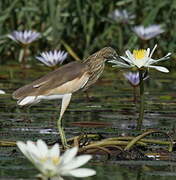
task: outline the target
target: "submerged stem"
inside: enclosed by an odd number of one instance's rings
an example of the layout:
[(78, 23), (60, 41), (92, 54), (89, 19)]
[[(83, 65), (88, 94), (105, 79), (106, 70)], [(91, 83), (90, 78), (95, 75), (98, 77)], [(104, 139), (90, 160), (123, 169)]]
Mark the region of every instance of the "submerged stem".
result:
[(144, 116), (144, 89), (143, 74), (143, 70), (139, 70), (140, 85), (140, 101), (139, 112), (139, 116), (137, 120), (137, 125), (136, 129), (139, 130), (141, 130)]
[(21, 62), (22, 69), (23, 68), (27, 67), (26, 66), (26, 60), (28, 53), (27, 54), (28, 50), (28, 45), (23, 45), (23, 46), (20, 52), (19, 58), (19, 62)]
[(136, 105), (137, 99), (137, 97), (136, 86), (133, 86), (133, 101)]
[(26, 58), (27, 54), (28, 46), (25, 46), (24, 49), (24, 53), (22, 61), (22, 63), (26, 64)]

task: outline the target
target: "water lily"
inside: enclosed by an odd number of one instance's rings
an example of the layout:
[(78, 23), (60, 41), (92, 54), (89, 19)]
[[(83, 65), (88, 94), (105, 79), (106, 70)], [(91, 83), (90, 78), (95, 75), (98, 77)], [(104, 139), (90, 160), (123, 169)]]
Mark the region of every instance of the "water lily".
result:
[(166, 54), (165, 56), (159, 59), (153, 59), (152, 56), (157, 46), (156, 44), (152, 50), (149, 49), (151, 48), (137, 50), (133, 50), (133, 53), (132, 53), (128, 50), (124, 53), (126, 53), (126, 56), (119, 56), (119, 59), (108, 61), (114, 64), (116, 64), (112, 66), (115, 67), (131, 68), (136, 67), (139, 72), (139, 77), (140, 99), (139, 112), (139, 116), (137, 120), (137, 127), (135, 127), (139, 130), (141, 130), (144, 116), (144, 80), (146, 76), (148, 73), (148, 69), (151, 68), (155, 69), (159, 71), (166, 73), (170, 71), (166, 68), (161, 66), (152, 65), (167, 59), (170, 57), (171, 53)]
[(110, 14), (110, 17), (115, 20), (125, 22), (123, 23), (128, 23), (130, 19), (131, 20), (135, 18), (135, 17), (136, 16), (130, 13), (126, 11), (128, 10), (116, 10), (114, 11)]
[(0, 89), (0, 94), (6, 94), (5, 91), (1, 90)]
[(46, 65), (50, 67), (54, 67), (55, 66), (59, 63), (62, 64), (63, 62), (67, 57), (68, 53), (64, 51), (60, 51), (54, 50), (55, 51), (43, 52), (41, 53), (40, 56), (35, 57), (40, 61), (44, 63)]
[(18, 141), (17, 144), (18, 147), (21, 151), (28, 159), (28, 160), (32, 162), (35, 167), (39, 170), (41, 174), (39, 176), (43, 178), (41, 179), (45, 179), (49, 178), (53, 180), (60, 179), (58, 180), (64, 179), (61, 177), (65, 176), (82, 177), (86, 177), (91, 176), (96, 174), (97, 173), (93, 170), (88, 168), (78, 168), (81, 166), (85, 164), (91, 159), (91, 155), (81, 155), (76, 157), (76, 155), (78, 151), (78, 147), (74, 147), (65, 151), (64, 155), (60, 155), (59, 145), (55, 144), (54, 146), (49, 149), (45, 142), (41, 140), (39, 140), (35, 143), (28, 140), (26, 144), (24, 142)]
[(122, 67), (126, 68), (137, 67), (138, 69), (143, 68), (153, 68), (159, 71), (166, 73), (170, 71), (166, 68), (161, 66), (156, 66), (152, 65), (155, 64), (161, 61), (168, 59), (170, 57), (171, 53), (169, 53), (163, 57), (159, 59), (153, 59), (152, 56), (157, 46), (156, 44), (152, 50), (151, 52), (150, 48), (147, 48), (147, 50), (143, 49), (139, 50), (133, 50), (133, 53), (132, 53), (128, 50), (124, 53), (126, 53), (126, 57), (124, 56), (120, 56), (120, 59), (116, 60), (112, 60), (109, 62), (116, 64), (112, 67)]
[(148, 40), (153, 38), (158, 35), (164, 32), (164, 29), (160, 26), (162, 25), (158, 25), (154, 24), (155, 25), (151, 25), (147, 27), (141, 26), (143, 25), (137, 26), (136, 25), (133, 29), (133, 30), (136, 34), (137, 36), (144, 40)]
[(15, 41), (24, 45), (27, 45), (31, 43), (36, 40), (41, 36), (40, 33), (30, 30), (25, 30), (23, 31), (14, 31), (10, 34), (8, 36), (9, 38)]
[(124, 74), (125, 77), (129, 82), (132, 86), (138, 86), (140, 82), (139, 76), (139, 72), (129, 72)]

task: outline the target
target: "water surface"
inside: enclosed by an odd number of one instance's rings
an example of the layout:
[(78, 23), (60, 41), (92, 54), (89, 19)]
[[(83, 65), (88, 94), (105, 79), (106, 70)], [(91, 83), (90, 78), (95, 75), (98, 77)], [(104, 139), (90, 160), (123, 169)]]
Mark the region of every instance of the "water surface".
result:
[[(133, 102), (133, 90), (123, 76), (124, 71), (107, 67), (102, 77), (93, 87), (89, 89), (88, 93), (91, 99), (89, 101), (86, 97), (86, 94), (80, 91), (74, 94), (70, 104), (63, 118), (66, 134), (68, 138), (84, 133), (98, 133), (106, 137), (112, 137), (126, 135), (135, 136), (139, 134), (135, 130), (135, 125), (138, 114), (138, 105)], [(7, 94), (0, 96), (0, 140), (16, 141), (19, 140), (25, 141), (30, 139), (31, 140), (43, 139), (49, 144), (56, 142), (58, 138), (56, 123), (59, 114), (60, 101), (56, 100), (50, 101), (45, 101), (29, 108), (29, 110), (17, 107), (16, 101), (11, 98), (11, 93), (16, 89), (27, 83), (28, 83), (49, 71), (49, 69), (42, 67), (35, 67), (28, 69), (24, 72), (15, 65), (0, 67), (0, 89), (6, 90)], [(145, 96), (146, 100), (145, 107), (145, 116), (143, 129), (158, 129), (171, 134), (175, 139), (176, 109), (176, 91), (175, 73), (171, 73), (167, 74), (154, 71), (150, 71), (150, 76), (145, 82)], [(120, 179), (141, 180), (159, 178), (162, 180), (171, 180), (176, 178), (176, 167), (175, 156), (173, 152), (172, 157), (164, 160), (124, 160), (114, 156), (109, 159), (95, 156), (88, 166), (97, 170), (97, 175), (86, 179), (100, 179), (105, 180), (109, 179), (113, 180)], [(16, 147), (0, 147), (0, 179), (34, 179), (34, 175), (38, 173), (19, 151)], [(161, 149), (159, 147), (150, 146), (155, 149)], [(154, 135), (152, 138), (161, 138)]]

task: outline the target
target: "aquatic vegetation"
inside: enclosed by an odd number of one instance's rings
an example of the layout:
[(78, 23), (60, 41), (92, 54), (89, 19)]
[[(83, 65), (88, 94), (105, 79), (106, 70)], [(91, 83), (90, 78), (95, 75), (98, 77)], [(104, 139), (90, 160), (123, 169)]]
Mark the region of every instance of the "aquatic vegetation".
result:
[(78, 147), (74, 147), (70, 149), (67, 149), (63, 155), (60, 155), (60, 153), (59, 144), (55, 144), (52, 148), (49, 149), (44, 141), (40, 140), (39, 139), (36, 143), (29, 141), (27, 141), (26, 145), (24, 142), (18, 141), (17, 144), (18, 147), (21, 151), (32, 164), (39, 170), (41, 174), (38, 176), (43, 178), (44, 179), (50, 178), (53, 179), (63, 179), (62, 177), (66, 176), (81, 177), (86, 177), (95, 175), (96, 173), (93, 169), (85, 168), (81, 168), (79, 167), (87, 163), (92, 157), (91, 155), (84, 155), (76, 156), (76, 155), (78, 151)]
[[(1, 12), (0, 63), (2, 63), (2, 70), (0, 80), (2, 84), (1, 88), (10, 93), (18, 87), (42, 75), (42, 71), (49, 70), (43, 66), (37, 66), (31, 57), (36, 57), (40, 62), (54, 69), (58, 65), (62, 64), (67, 59), (67, 53), (77, 62), (85, 59), (96, 50), (109, 45), (115, 48), (122, 56), (112, 62), (114, 67), (126, 68), (133, 71), (125, 74), (118, 72), (118, 76), (112, 71), (104, 76), (99, 84), (104, 86), (95, 88), (95, 97), (92, 90), (93, 102), (85, 103), (81, 96), (76, 96), (73, 104), (68, 111), (68, 116), (65, 116), (64, 127), (61, 119), (72, 95), (63, 96), (60, 115), (57, 125), (60, 129), (58, 138), (54, 121), (49, 120), (55, 118), (50, 102), (46, 102), (33, 108), (33, 112), (30, 124), (24, 120), (22, 110), (18, 109), (8, 96), (1, 95), (1, 111), (0, 134), (5, 140), (0, 140), (1, 152), (1, 175), (6, 176), (23, 176), (21, 171), (26, 171), (25, 178), (31, 175), (32, 169), (26, 169), (25, 165), (20, 162), (24, 160), (19, 158), (15, 148), (17, 139), (38, 138), (45, 138), (49, 143), (61, 141), (68, 147), (78, 146), (68, 150), (60, 156), (61, 145), (56, 144), (49, 149), (42, 139), (35, 142), (29, 141), (25, 143), (17, 142), (19, 148), (41, 173), (40, 178), (50, 180), (62, 179), (66, 176), (85, 177), (84, 168), (78, 168), (82, 165), (81, 158), (86, 163), (91, 157), (83, 158), (76, 157), (76, 152), (95, 154), (99, 161), (104, 157), (117, 163), (119, 159), (124, 160), (130, 160), (146, 158), (146, 154), (150, 151), (148, 157), (155, 157), (150, 155), (157, 149), (159, 153), (158, 159), (162, 160), (162, 153), (166, 152), (167, 160), (175, 161), (175, 113), (175, 89), (174, 60), (163, 65), (157, 64), (169, 58), (171, 54), (165, 52), (175, 52), (175, 1), (142, 1), (132, 0), (106, 1), (98, 0), (94, 2), (89, 0), (85, 2), (80, 0), (72, 1), (63, 0), (57, 1), (39, 0), (25, 1), (17, 0), (0, 3)], [(38, 102), (43, 99), (56, 99), (55, 95), (47, 97), (45, 92), (56, 87), (63, 88), (57, 84), (62, 85), (63, 81), (72, 79), (75, 74), (80, 72), (71, 67), (69, 71), (63, 71), (59, 77), (51, 74), (46, 76), (40, 82), (40, 79), (27, 86), (27, 93), (32, 89), (36, 89), (25, 96), (25, 91), (22, 91), (19, 105), (32, 104), (32, 102)], [(150, 68), (165, 73), (172, 71), (173, 75), (165, 74), (158, 75), (156, 71), (151, 82), (147, 83), (147, 90), (146, 94), (148, 101), (146, 105), (147, 109), (144, 124), (144, 80), (148, 76)], [(89, 121), (109, 122), (110, 126), (99, 129), (92, 126), (78, 128), (78, 124), (72, 127), (75, 117), (78, 123)], [(131, 101), (129, 88), (124, 87), (124, 75), (134, 90), (134, 100), (139, 87), (140, 101)], [(137, 120), (137, 129), (141, 130), (141, 127), (153, 129), (145, 132), (133, 130), (135, 126), (136, 110), (139, 106), (139, 116)], [(137, 168), (140, 172), (134, 175), (142, 179), (141, 172), (142, 168), (153, 171), (154, 176), (157, 168), (147, 167), (144, 161), (141, 169)], [(175, 176), (176, 165), (170, 165), (170, 162), (166, 162), (169, 176)], [(153, 57), (156, 47), (156, 40), (161, 45), (157, 55), (163, 58), (157, 59)], [(99, 74), (93, 71), (88, 84), (94, 83)], [(65, 48), (67, 52), (54, 50), (54, 51), (43, 52), (43, 50)], [(75, 86), (75, 82), (63, 89), (64, 93)], [(101, 167), (101, 179), (110, 178), (102, 173), (106, 167)], [(119, 179), (112, 173), (107, 171), (111, 179)], [(33, 67), (23, 72), (18, 68), (20, 67)], [(87, 176), (95, 174), (94, 170), (87, 170)], [(125, 171), (124, 179), (131, 179)], [(69, 156), (74, 158), (64, 165)], [(134, 51), (127, 50), (123, 56), (124, 49), (135, 49)], [(139, 41), (141, 49), (136, 49)], [(64, 134), (64, 130), (68, 135), (67, 140)], [(4, 90), (0, 90), (0, 94), (5, 94)], [(145, 48), (154, 46), (153, 50)], [(117, 84), (113, 83), (115, 75)], [(101, 165), (97, 164), (98, 172)], [(15, 61), (18, 56), (19, 64)], [(10, 33), (14, 29), (20, 29)], [(161, 133), (160, 129), (167, 133)], [(98, 68), (96, 62), (94, 67)], [(150, 93), (156, 95), (151, 97)], [(157, 133), (162, 134), (160, 138)], [(66, 87), (70, 82), (65, 83)], [(174, 154), (169, 154), (172, 150)], [(143, 158), (139, 157), (142, 153)], [(163, 148), (160, 146), (169, 146)], [(9, 168), (12, 173), (9, 174)], [(7, 67), (3, 68), (6, 63)], [(32, 30), (24, 30), (29, 28)], [(36, 41), (41, 37), (40, 41)]]
[[(101, 135), (99, 134), (93, 134), (77, 137), (70, 139), (68, 140), (71, 141), (77, 139), (78, 139), (78, 144), (80, 144), (79, 141), (81, 142), (83, 138), (85, 142), (86, 140), (90, 142), (90, 139), (97, 136), (97, 137), (100, 136), (99, 138), (102, 140), (96, 141), (91, 141), (91, 143), (87, 144), (87, 145), (80, 148), (79, 152), (84, 153), (88, 152), (93, 154), (99, 152), (99, 151), (103, 151), (104, 153), (109, 155), (108, 157), (112, 156), (115, 149), (116, 152), (118, 150), (119, 155), (125, 155), (128, 150), (129, 155), (128, 153), (128, 155), (133, 156), (130, 152), (129, 149), (130, 150), (135, 146), (148, 147), (151, 145), (149, 144), (167, 145), (168, 147), (168, 152), (172, 152), (173, 151), (174, 143), (171, 137), (166, 133), (162, 131), (158, 130), (150, 130), (152, 129), (145, 131), (140, 134), (136, 136), (125, 136), (117, 137), (103, 138), (101, 139)], [(155, 139), (147, 138), (145, 137), (153, 134), (160, 134), (166, 136), (168, 139), (168, 141), (159, 140)], [(119, 152), (120, 149), (120, 154)]]
[[(115, 1), (107, 1), (97, 0), (96, 2), (88, 3), (84, 3), (80, 0), (78, 0), (74, 3), (65, 0), (55, 1), (50, 3), (46, 0), (41, 1), (37, 0), (33, 0), (33, 3), (26, 2), (22, 3), (19, 0), (15, 3), (7, 2), (1, 7), (1, 11), (4, 16), (1, 21), (2, 27), (1, 35), (16, 29), (33, 29), (42, 32), (43, 38), (39, 43), (38, 41), (39, 46), (34, 47), (37, 49), (39, 47), (43, 50), (43, 42), (47, 41), (48, 47), (60, 48), (60, 46), (64, 46), (62, 39), (74, 50), (79, 57), (85, 57), (96, 49), (102, 48), (107, 45), (107, 41), (112, 43), (108, 44), (119, 49), (122, 54), (123, 48), (132, 48), (136, 44), (136, 40), (134, 40), (134, 36), (131, 32), (131, 27), (125, 26), (119, 26), (111, 21), (107, 18), (112, 12), (117, 10), (122, 11), (126, 10), (129, 16), (135, 12), (136, 18), (129, 20), (138, 25), (142, 24), (145, 26), (158, 23), (164, 26), (166, 31), (165, 36), (158, 37), (162, 51), (162, 52), (166, 52), (168, 47), (167, 44), (170, 43), (169, 50), (173, 52), (175, 48), (174, 29), (175, 19), (174, 21), (175, 13), (175, 5), (174, 1), (170, 2), (166, 0), (161, 2), (151, 1), (153, 0), (137, 2), (137, 0), (131, 1), (125, 1), (121, 0), (117, 2)], [(7, 56), (10, 52), (10, 57), (14, 58), (14, 52), (10, 51), (11, 52), (5, 51), (12, 45), (8, 43), (1, 43), (0, 55)], [(7, 19), (10, 20), (11, 23), (7, 23)], [(164, 41), (166, 37), (168, 41)], [(71, 21), (69, 17), (72, 17)], [(151, 42), (152, 45), (155, 42)]]
[(54, 51), (44, 52), (41, 53), (40, 56), (35, 57), (40, 61), (46, 65), (50, 67), (54, 67), (55, 66), (59, 63), (60, 64), (64, 63), (63, 62), (67, 57), (68, 53), (64, 51), (58, 50), (60, 51), (55, 50)]
[(25, 30), (23, 31), (13, 31), (10, 35), (9, 33), (8, 37), (18, 43), (20, 43), (24, 45), (28, 45), (32, 43), (32, 42), (37, 40), (37, 39), (41, 37), (41, 34), (37, 32), (30, 30)]
[(131, 13), (130, 13), (126, 10), (119, 10), (117, 9), (115, 10), (111, 13), (110, 13), (109, 17), (116, 21), (123, 22), (124, 23), (128, 23), (135, 18), (135, 15)]
[(156, 44), (150, 53), (150, 48), (147, 48), (147, 50), (143, 49), (139, 50), (133, 50), (133, 52), (132, 54), (129, 50), (125, 51), (127, 57), (123, 56), (120, 56), (119, 59), (108, 61), (116, 65), (113, 65), (113, 67), (134, 68), (134, 67), (139, 71), (140, 89), (140, 102), (139, 113), (139, 117), (137, 121), (137, 129), (141, 129), (144, 115), (144, 87), (143, 80), (144, 82), (143, 73), (148, 74), (148, 69), (151, 68), (155, 69), (162, 72), (168, 73), (170, 71), (166, 68), (161, 66), (152, 65), (159, 62), (165, 60), (169, 59), (171, 53), (166, 54), (165, 56), (159, 59), (153, 59), (152, 56), (157, 46)]
[(132, 28), (134, 32), (135, 32), (138, 37), (144, 40), (148, 40), (153, 38), (162, 33), (166, 31), (161, 27), (163, 26), (154, 24), (146, 27), (142, 26), (144, 25), (136, 26)]

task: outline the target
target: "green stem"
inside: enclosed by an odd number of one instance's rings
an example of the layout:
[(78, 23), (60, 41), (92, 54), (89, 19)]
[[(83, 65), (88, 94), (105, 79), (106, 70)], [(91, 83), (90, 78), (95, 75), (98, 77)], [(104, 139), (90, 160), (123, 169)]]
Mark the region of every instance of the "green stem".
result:
[(133, 101), (136, 105), (137, 99), (136, 90), (136, 86), (133, 86)]
[(26, 59), (27, 55), (28, 47), (26, 44), (24, 47), (24, 52), (22, 60), (22, 64), (24, 68), (26, 65)]
[(19, 61), (21, 64), (21, 66), (22, 68), (26, 68), (26, 60), (28, 53), (27, 54), (29, 45), (22, 45), (22, 48), (19, 55)]
[(139, 112), (139, 116), (137, 120), (137, 125), (136, 129), (139, 130), (141, 130), (144, 116), (144, 90), (143, 75), (143, 70), (139, 70), (140, 85), (140, 103)]

